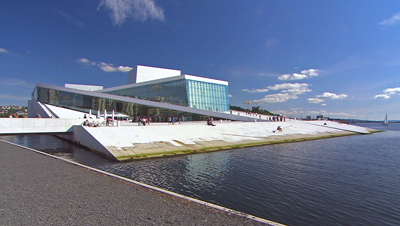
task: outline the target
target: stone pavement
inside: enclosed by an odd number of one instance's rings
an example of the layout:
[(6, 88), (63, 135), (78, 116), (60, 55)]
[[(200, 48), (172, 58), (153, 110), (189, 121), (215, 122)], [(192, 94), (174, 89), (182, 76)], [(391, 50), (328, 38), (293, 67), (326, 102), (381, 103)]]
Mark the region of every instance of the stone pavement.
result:
[[(169, 195), (84, 168), (61, 160), (37, 153), (31, 150), (0, 141), (0, 225), (264, 225), (269, 223), (256, 221), (234, 214)], [(270, 221), (269, 225), (278, 225)]]

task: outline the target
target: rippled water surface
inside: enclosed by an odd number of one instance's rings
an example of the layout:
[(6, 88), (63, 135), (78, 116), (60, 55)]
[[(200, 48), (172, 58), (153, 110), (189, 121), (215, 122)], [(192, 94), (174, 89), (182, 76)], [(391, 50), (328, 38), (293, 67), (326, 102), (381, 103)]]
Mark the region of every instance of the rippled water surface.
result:
[[(50, 152), (62, 151), (58, 155), (123, 176), (172, 191), (288, 225), (400, 225), (400, 124), (391, 124), (385, 127), (380, 124), (363, 124), (361, 125), (387, 131), (370, 135), (360, 135), (258, 147), (176, 157), (121, 163), (110, 162), (82, 149), (77, 149), (69, 144), (50, 136), (36, 135), (5, 137), (1, 138)], [(44, 142), (51, 148), (40, 148)]]

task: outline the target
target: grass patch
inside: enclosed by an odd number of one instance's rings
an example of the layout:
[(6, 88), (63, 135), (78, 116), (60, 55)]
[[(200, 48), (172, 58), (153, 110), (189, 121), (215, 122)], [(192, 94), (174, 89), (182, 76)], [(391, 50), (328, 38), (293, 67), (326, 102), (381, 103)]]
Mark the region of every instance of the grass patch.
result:
[(120, 161), (126, 161), (139, 160), (151, 158), (166, 157), (184, 154), (189, 154), (194, 152), (195, 151), (188, 149), (184, 149), (186, 150), (181, 150), (166, 152), (162, 152), (143, 154), (129, 155), (123, 156), (119, 156), (115, 158)]

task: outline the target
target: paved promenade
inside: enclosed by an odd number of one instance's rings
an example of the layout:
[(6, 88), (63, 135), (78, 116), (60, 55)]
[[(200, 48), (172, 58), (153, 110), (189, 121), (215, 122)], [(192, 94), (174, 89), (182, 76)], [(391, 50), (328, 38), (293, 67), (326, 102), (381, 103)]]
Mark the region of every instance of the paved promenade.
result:
[(0, 141), (0, 225), (146, 225), (266, 225), (259, 222), (233, 214), (162, 193), (81, 167), (73, 164)]

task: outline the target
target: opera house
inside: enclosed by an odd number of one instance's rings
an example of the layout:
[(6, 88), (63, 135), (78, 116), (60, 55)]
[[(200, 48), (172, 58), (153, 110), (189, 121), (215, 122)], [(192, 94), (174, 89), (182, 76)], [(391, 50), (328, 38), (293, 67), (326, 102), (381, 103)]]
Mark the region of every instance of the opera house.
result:
[(37, 83), (32, 93), (32, 99), (28, 101), (28, 117), (34, 117), (38, 114), (44, 118), (48, 118), (52, 117), (61, 118), (52, 110), (55, 107), (67, 109), (82, 113), (82, 118), (85, 113), (96, 115), (99, 112), (107, 112), (108, 115), (114, 112), (131, 118), (140, 117), (150, 117), (153, 122), (163, 122), (167, 121), (168, 117), (179, 117), (186, 121), (195, 121), (204, 120), (209, 116), (219, 119), (225, 119), (243, 121), (247, 121), (248, 117), (243, 117), (239, 115), (232, 115), (230, 111), (228, 86), (228, 82), (219, 80), (184, 74), (179, 70), (167, 69), (139, 65), (127, 73), (127, 84), (120, 86), (105, 89), (101, 86), (71, 84), (67, 84), (63, 87), (47, 84)]

